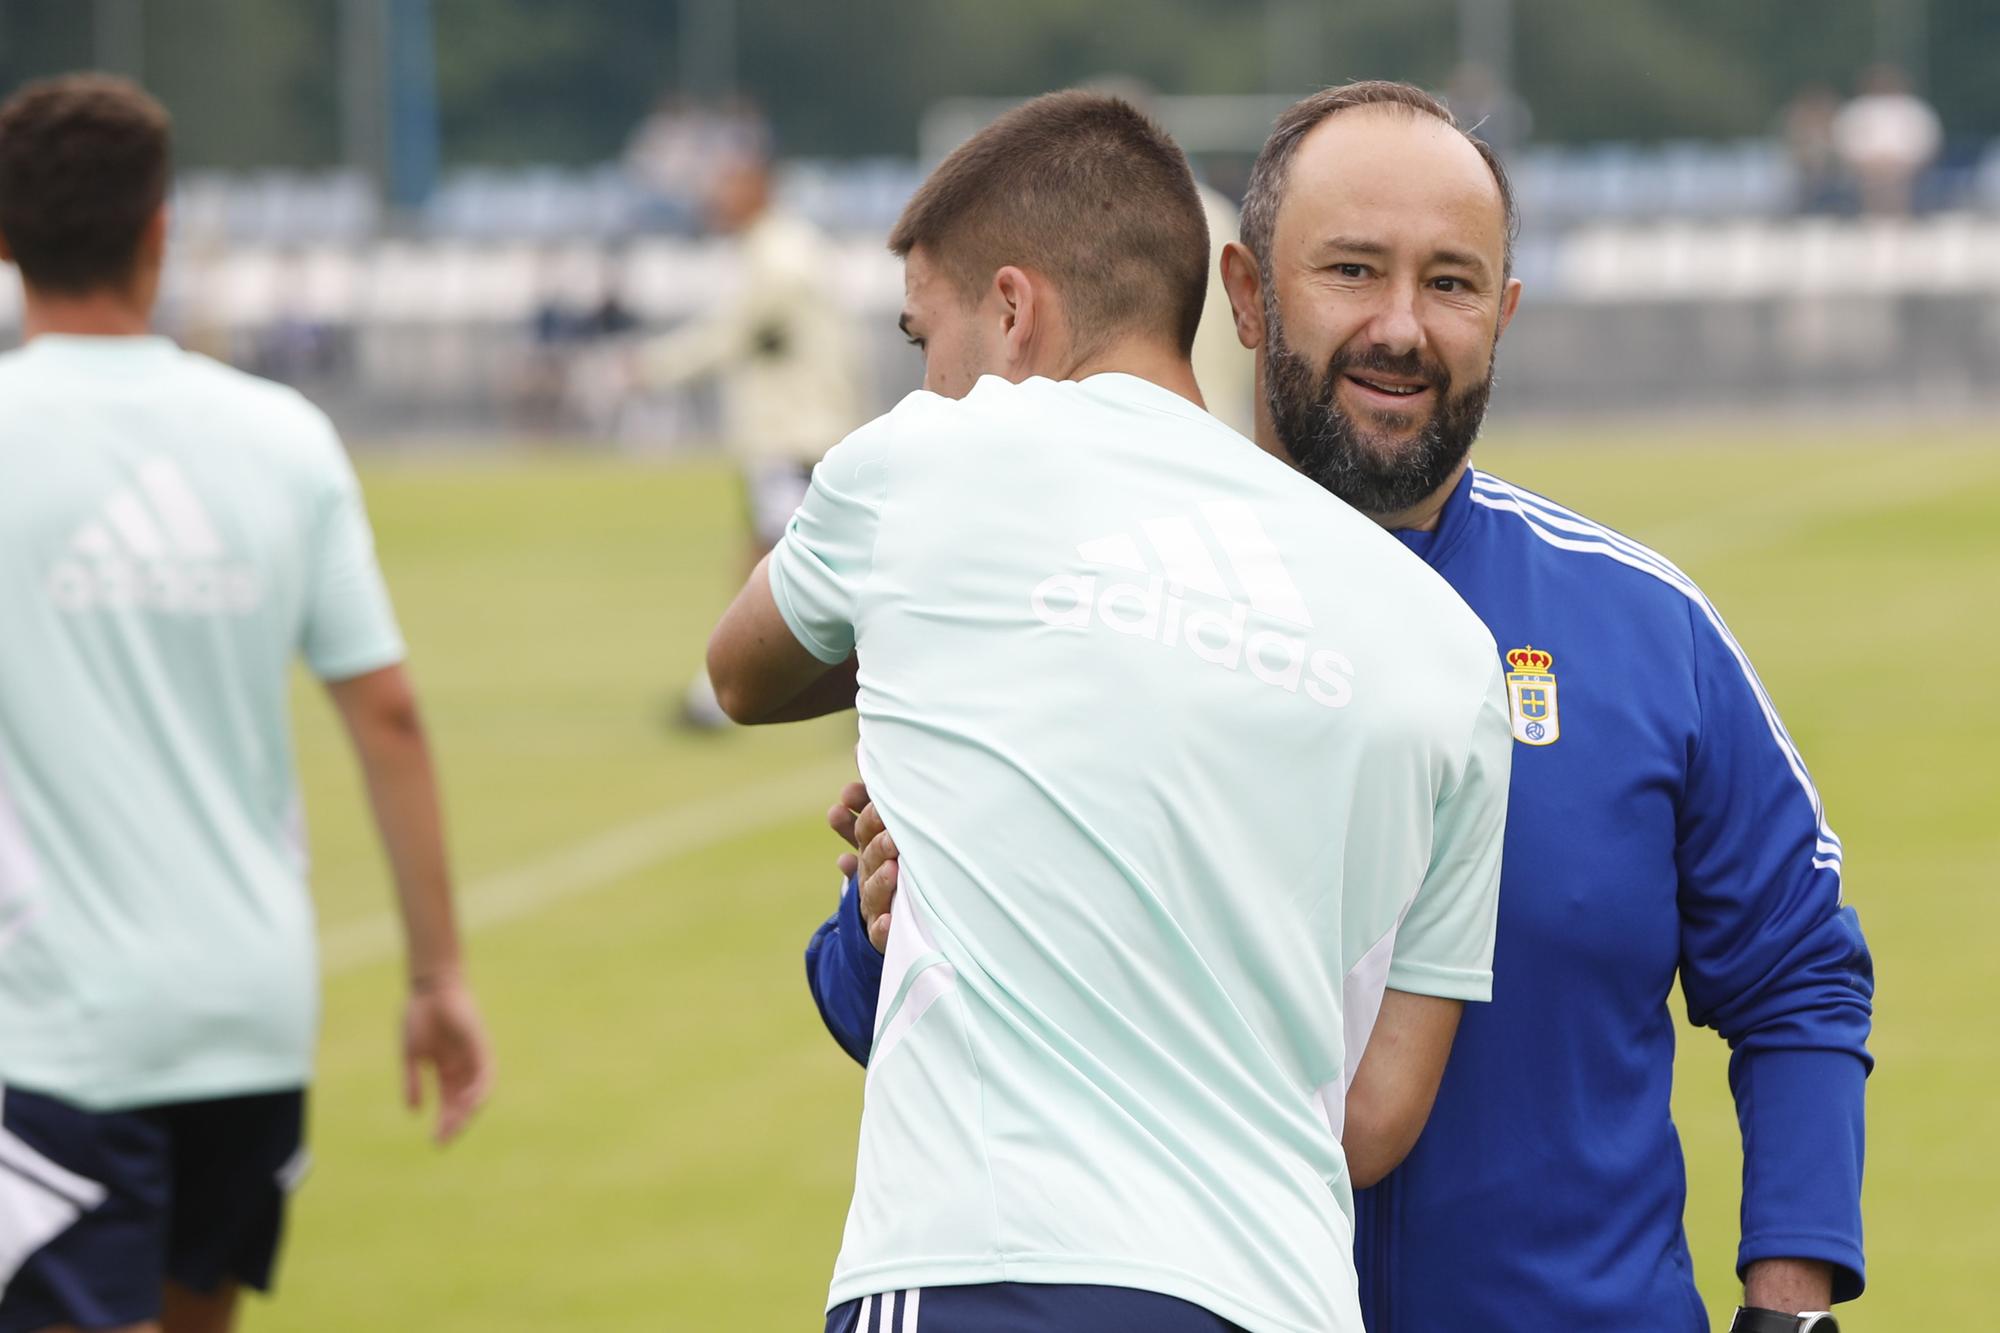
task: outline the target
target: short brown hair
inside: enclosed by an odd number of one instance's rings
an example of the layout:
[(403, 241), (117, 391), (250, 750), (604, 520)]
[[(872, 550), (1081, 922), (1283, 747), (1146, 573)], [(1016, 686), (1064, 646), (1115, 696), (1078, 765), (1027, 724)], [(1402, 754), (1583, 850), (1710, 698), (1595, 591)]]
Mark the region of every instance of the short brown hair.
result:
[(1300, 143), (1316, 127), (1334, 114), (1364, 106), (1401, 108), (1407, 115), (1432, 117), (1465, 135), (1492, 173), (1502, 201), (1505, 226), (1505, 271), (1510, 274), (1519, 222), (1509, 178), (1494, 149), (1460, 125), (1446, 104), (1411, 84), (1371, 79), (1328, 88), (1298, 101), (1281, 114), (1253, 166), (1241, 213), (1241, 240), (1268, 274), (1270, 252), (1278, 210), (1287, 186), (1290, 164)]
[(158, 102), (129, 80), (101, 74), (74, 74), (28, 84), (0, 108), (0, 228), (29, 287), (76, 295), (124, 282), (131, 277), (142, 232), (165, 198), (170, 175), (170, 116)]
[(1185, 154), (1163, 130), (1127, 102), (1108, 95), (1074, 90), (1043, 95), (1007, 112), (949, 155), (910, 200), (890, 236), (889, 248), (901, 258), (920, 245), (971, 300), (977, 298), (999, 268), (1014, 264), (1047, 274), (1060, 289), (1080, 340), (1087, 345), (1121, 331), (1165, 332), (1185, 354), (1192, 344), (1206, 295), (1209, 245), (1205, 214)]

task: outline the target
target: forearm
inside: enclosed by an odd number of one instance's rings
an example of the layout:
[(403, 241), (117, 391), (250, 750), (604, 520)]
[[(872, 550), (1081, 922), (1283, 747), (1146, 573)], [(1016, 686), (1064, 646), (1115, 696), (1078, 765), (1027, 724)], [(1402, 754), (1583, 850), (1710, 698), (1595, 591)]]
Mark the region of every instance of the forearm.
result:
[(1352, 1185), (1364, 1189), (1378, 1182), (1403, 1161), (1418, 1140), (1432, 1108), (1462, 1010), (1460, 1001), (1390, 989), (1384, 993), (1381, 1007), (1346, 1098), (1342, 1142)]
[[(732, 720), (747, 726), (810, 717), (851, 704), (851, 677), (852, 640), (837, 648), (821, 648), (817, 654), (803, 645), (778, 609), (770, 577), (771, 555), (758, 564), (710, 637), (706, 664), (719, 703)], [(825, 683), (827, 676), (839, 677), (831, 687)], [(844, 697), (841, 692), (843, 680), (848, 688)]]
[(1371, 1124), (1349, 1103), (1349, 1121), (1342, 1141), (1351, 1188), (1367, 1189), (1378, 1183), (1399, 1165), (1415, 1143), (1419, 1133), (1402, 1134), (1392, 1128)]
[(414, 986), (425, 986), (458, 973), (461, 957), (434, 765), (422, 730), (413, 714), (405, 721), (360, 722), (354, 728), (354, 738), (377, 829), (391, 866), (405, 938), (409, 976)]
[(1745, 1292), (1743, 1306), (1792, 1313), (1828, 1309), (1833, 1302), (1833, 1266), (1824, 1262), (1781, 1258), (1757, 1261), (1749, 1266), (1744, 1275)]
[(858, 662), (853, 657), (845, 663), (832, 669), (809, 685), (795, 698), (759, 718), (759, 723), (781, 723), (807, 720), (853, 709), (856, 703)]
[(638, 372), (642, 382), (649, 387), (660, 389), (672, 388), (717, 372), (741, 353), (744, 340), (741, 322), (731, 319), (711, 319), (688, 324), (646, 342), (637, 353)]

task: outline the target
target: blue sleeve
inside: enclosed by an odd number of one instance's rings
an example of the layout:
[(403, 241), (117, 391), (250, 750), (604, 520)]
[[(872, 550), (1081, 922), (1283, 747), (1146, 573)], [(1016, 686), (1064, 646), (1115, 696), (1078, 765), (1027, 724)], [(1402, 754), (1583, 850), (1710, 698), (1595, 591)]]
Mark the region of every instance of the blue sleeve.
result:
[(846, 1053), (865, 1067), (872, 1047), (874, 1021), (882, 976), (883, 957), (869, 941), (859, 906), (859, 892), (852, 876), (843, 888), (840, 904), (833, 915), (817, 929), (808, 944), (805, 955), (808, 983), (826, 1028)]
[(1841, 852), (1803, 762), (1740, 648), (1705, 603), (1691, 603), (1700, 723), (1689, 760), (1678, 830), (1681, 979), (1692, 1022), (1716, 1029), (1731, 1045), (1730, 1075), (1745, 1152), (1738, 1273), (1759, 1259), (1794, 1257), (1833, 1264), (1835, 1300), (1856, 1298), (1865, 1284), (1860, 1198), (1864, 1142), (1864, 1083), (1873, 1061), (1866, 1047), (1872, 1017), (1873, 965), (1854, 910), (1841, 900)]

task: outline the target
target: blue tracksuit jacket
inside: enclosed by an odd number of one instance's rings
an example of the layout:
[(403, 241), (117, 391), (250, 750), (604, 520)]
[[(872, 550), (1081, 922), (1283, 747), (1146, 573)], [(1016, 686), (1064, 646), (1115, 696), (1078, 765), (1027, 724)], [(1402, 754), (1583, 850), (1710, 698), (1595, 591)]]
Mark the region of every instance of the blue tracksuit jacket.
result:
[[(1357, 1269), (1371, 1333), (1422, 1333), (1448, 1327), (1582, 1327), (1690, 1333), (1707, 1328), (1682, 1229), (1685, 1171), (1669, 1108), (1674, 1035), (1666, 999), (1678, 973), (1693, 1022), (1716, 1029), (1732, 1047), (1730, 1074), (1746, 1156), (1738, 1268), (1764, 1257), (1820, 1258), (1836, 1266), (1836, 1299), (1852, 1299), (1865, 1280), (1859, 1208), (1873, 967), (1854, 911), (1841, 902), (1841, 851), (1804, 764), (1744, 653), (1698, 588), (1657, 553), (1540, 497), (1473, 470), (1453, 492), (1435, 532), (1398, 534), (1453, 585), (1493, 632), (1508, 663), (1516, 737), (1491, 1004), (1467, 1006), (1431, 1120), (1411, 1156), (1379, 1186), (1357, 1193)], [(848, 1053), (865, 1064), (881, 971), (850, 890), (807, 948), (808, 978), (826, 1024)]]

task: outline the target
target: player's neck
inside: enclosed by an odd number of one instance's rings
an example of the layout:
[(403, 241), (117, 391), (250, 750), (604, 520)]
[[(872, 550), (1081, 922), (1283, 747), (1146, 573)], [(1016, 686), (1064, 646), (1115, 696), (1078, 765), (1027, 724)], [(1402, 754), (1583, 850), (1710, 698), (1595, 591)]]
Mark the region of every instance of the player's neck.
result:
[(149, 304), (135, 300), (132, 293), (102, 289), (85, 294), (75, 295), (30, 291), (25, 302), (22, 329), (24, 342), (42, 334), (96, 337), (140, 336), (152, 333)]
[(1186, 399), (1198, 407), (1207, 409), (1190, 363), (1185, 355), (1151, 340), (1134, 339), (1115, 344), (1089, 357), (1057, 378), (1079, 380), (1101, 373), (1123, 373), (1155, 384)]

